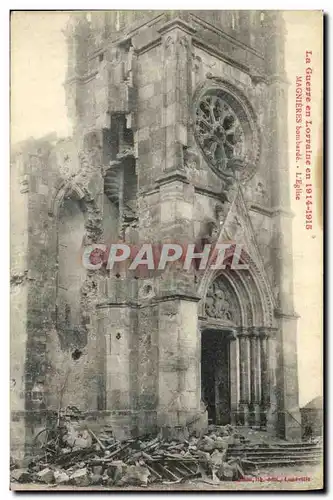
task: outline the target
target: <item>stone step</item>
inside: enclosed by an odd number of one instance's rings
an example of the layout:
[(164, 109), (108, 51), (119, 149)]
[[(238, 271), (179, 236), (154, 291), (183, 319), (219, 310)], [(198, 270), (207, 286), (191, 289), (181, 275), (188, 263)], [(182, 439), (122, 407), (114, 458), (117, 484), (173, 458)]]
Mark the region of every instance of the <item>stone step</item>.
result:
[(286, 458), (292, 460), (305, 459), (309, 458), (317, 459), (317, 458), (321, 459), (322, 455), (322, 454), (297, 455), (278, 455), (274, 454), (268, 455), (254, 454), (250, 454), (244, 453), (246, 454), (228, 454), (228, 458), (236, 458), (238, 457), (243, 458), (245, 457), (250, 460), (282, 460)]
[(323, 445), (316, 443), (290, 443), (286, 444), (282, 443), (273, 444), (273, 446), (274, 446), (285, 449), (290, 449), (297, 448), (308, 449), (313, 448), (320, 447)]
[(278, 454), (289, 455), (300, 454), (304, 455), (312, 453), (322, 453), (323, 451), (321, 448), (305, 449), (300, 448), (298, 449), (295, 448), (291, 450), (287, 450), (276, 448), (241, 448), (235, 449), (229, 448), (229, 453), (234, 454), (246, 453), (257, 454)]
[(290, 460), (313, 459), (321, 458), (322, 454), (297, 455), (276, 455), (274, 454), (270, 455), (266, 455), (256, 454), (258, 455), (252, 454), (239, 454), (235, 455), (231, 454), (233, 455), (228, 455), (228, 458), (237, 458), (235, 457), (245, 458), (245, 457), (250, 460), (281, 460), (286, 459)]
[(243, 450), (248, 449), (260, 449), (265, 450), (276, 449), (286, 451), (293, 451), (294, 449), (299, 450), (297, 449), (307, 450), (318, 449), (322, 449), (321, 445), (316, 444), (310, 445), (312, 444), (306, 445), (299, 445), (295, 444), (294, 446), (288, 446), (277, 444), (273, 443), (275, 444), (270, 445), (260, 444), (256, 444), (250, 445), (246, 444), (242, 445), (238, 444), (234, 445), (229, 445), (229, 449)]
[(299, 464), (319, 464), (322, 460), (323, 449), (321, 445), (317, 443), (307, 443), (302, 442), (298, 443), (275, 443), (272, 445), (268, 446), (263, 443), (251, 445), (245, 443), (242, 445), (230, 445), (228, 448), (228, 459), (238, 457), (246, 459), (256, 464), (259, 468), (268, 467), (274, 467), (291, 466)]
[(255, 465), (261, 468), (278, 467), (301, 465), (309, 464), (307, 465), (315, 465), (321, 463), (321, 460), (318, 458), (315, 459), (311, 458), (307, 458), (309, 459), (304, 458), (299, 460), (291, 460), (287, 458), (286, 459), (274, 460), (259, 460), (257, 461), (251, 460)]

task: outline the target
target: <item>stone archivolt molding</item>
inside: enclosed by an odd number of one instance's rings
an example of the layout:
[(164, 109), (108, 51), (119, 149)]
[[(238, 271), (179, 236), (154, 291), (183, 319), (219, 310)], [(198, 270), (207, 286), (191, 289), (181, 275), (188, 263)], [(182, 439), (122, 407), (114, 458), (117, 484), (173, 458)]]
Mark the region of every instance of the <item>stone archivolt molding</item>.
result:
[(228, 184), (233, 184), (236, 179), (243, 184), (252, 178), (256, 171), (260, 153), (260, 133), (255, 114), (247, 98), (236, 88), (224, 79), (208, 74), (207, 79), (196, 91), (194, 97), (193, 122), (196, 142), (205, 160), (212, 170)]
[(222, 271), (215, 271), (211, 273), (206, 283), (202, 294), (203, 298), (199, 305), (199, 316), (204, 317), (209, 321), (218, 322), (225, 326), (229, 325), (249, 327), (253, 327), (257, 325), (268, 327), (272, 327), (274, 322), (273, 314), (274, 310), (274, 306), (267, 295), (262, 289), (267, 284), (261, 281), (263, 279), (258, 270), (253, 268), (254, 264), (252, 260), (245, 254), (244, 259), (248, 259), (249, 269), (239, 271), (226, 269)]
[[(80, 170), (75, 174), (59, 180), (49, 207), (49, 213), (54, 219), (55, 223), (54, 227), (55, 231), (60, 217), (60, 210), (64, 200), (69, 199), (78, 202), (84, 216), (85, 224), (85, 233), (84, 244), (98, 243), (102, 241), (103, 233), (103, 224), (100, 192), (101, 193), (103, 189), (103, 173), (100, 164), (100, 151), (98, 145), (92, 143), (89, 148), (79, 153), (80, 165)], [(79, 326), (80, 334), (86, 336), (94, 309), (94, 305), (97, 298), (97, 283), (99, 278), (99, 274), (91, 271), (87, 271), (86, 279), (82, 285), (80, 297), (81, 321)], [(55, 255), (59, 249), (54, 248)], [(68, 336), (69, 333), (65, 331), (63, 334)], [(61, 335), (59, 328), (57, 333)]]
[(216, 271), (210, 275), (210, 278), (205, 287), (207, 291), (203, 294), (203, 298), (199, 306), (199, 316), (208, 318), (207, 320), (219, 321), (226, 325), (251, 327), (257, 325), (272, 327), (274, 322), (273, 316), (274, 308), (273, 304), (268, 299), (267, 295), (261, 289), (266, 283), (261, 283), (253, 268), (253, 261), (249, 260), (250, 269), (241, 271), (233, 270)]
[(103, 234), (101, 209), (99, 205), (98, 196), (100, 189), (100, 183), (103, 181), (102, 176), (102, 167), (99, 166), (100, 154), (99, 149), (94, 147), (89, 152), (83, 151), (79, 153), (80, 165), (80, 169), (77, 173), (66, 178), (60, 179), (49, 207), (49, 214), (58, 219), (61, 206), (65, 199), (70, 199), (78, 201), (85, 217), (86, 243), (95, 243), (99, 242)]

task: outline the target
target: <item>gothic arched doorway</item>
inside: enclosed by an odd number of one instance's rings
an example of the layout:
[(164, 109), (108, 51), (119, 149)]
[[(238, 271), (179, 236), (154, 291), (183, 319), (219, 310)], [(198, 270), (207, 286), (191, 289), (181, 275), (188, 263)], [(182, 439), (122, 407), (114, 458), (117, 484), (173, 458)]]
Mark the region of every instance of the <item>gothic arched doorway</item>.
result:
[(255, 277), (249, 269), (238, 271), (227, 269), (222, 272), (213, 274), (207, 283), (206, 292), (199, 308), (199, 318), (201, 333), (201, 397), (206, 406), (210, 422), (223, 425), (228, 423), (261, 427), (266, 427), (269, 414), (276, 407), (275, 394), (275, 362), (276, 358), (275, 331), (269, 321), (271, 314), (263, 299), (263, 294)]

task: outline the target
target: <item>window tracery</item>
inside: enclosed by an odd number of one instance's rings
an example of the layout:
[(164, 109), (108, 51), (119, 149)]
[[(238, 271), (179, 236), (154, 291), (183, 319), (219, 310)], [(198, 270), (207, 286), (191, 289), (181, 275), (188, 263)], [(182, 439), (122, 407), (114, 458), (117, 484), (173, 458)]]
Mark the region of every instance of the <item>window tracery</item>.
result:
[(237, 90), (222, 79), (211, 75), (206, 75), (213, 84), (209, 89), (206, 84), (199, 93), (195, 106), (194, 115), (194, 130), (196, 141), (206, 161), (212, 169), (228, 183), (232, 183), (236, 179), (242, 182), (247, 181), (254, 175), (260, 154), (260, 144), (259, 131), (254, 113), (246, 99), (237, 95)]

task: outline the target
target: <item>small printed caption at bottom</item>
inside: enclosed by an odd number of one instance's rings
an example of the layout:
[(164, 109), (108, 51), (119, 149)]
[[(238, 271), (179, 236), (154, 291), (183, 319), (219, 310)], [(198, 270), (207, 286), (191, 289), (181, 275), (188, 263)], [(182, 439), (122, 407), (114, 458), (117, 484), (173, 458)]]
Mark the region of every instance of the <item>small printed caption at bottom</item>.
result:
[(257, 477), (245, 476), (244, 478), (240, 479), (239, 478), (239, 482), (262, 482), (260, 483), (267, 482), (308, 482), (312, 479), (308, 476), (275, 476)]

